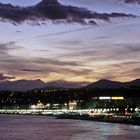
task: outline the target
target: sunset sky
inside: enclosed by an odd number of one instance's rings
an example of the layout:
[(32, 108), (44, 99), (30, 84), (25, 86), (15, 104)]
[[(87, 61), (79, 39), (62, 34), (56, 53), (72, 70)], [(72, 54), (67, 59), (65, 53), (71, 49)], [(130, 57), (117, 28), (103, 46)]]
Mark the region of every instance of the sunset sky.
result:
[(0, 80), (16, 80), (25, 79), (29, 80), (40, 79), (46, 82), (60, 80), (74, 82), (83, 82), (87, 83), (96, 81), (100, 79), (107, 79), (121, 81), (129, 81), (135, 79), (140, 78), (140, 4), (140, 0), (65, 0), (44, 0), (0, 0), (0, 29), (1, 33), (0, 38)]

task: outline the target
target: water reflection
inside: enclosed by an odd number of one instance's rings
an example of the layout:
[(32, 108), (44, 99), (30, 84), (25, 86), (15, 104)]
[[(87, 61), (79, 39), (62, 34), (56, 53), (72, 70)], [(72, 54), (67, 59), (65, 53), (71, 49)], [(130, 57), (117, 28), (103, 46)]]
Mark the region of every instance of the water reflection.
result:
[(24, 116), (0, 115), (0, 140), (120, 140), (118, 139), (127, 140), (139, 140), (140, 134), (140, 126), (127, 125), (121, 124), (117, 124), (107, 123), (88, 121), (67, 120), (63, 120), (55, 119), (50, 117), (32, 116)]
[(127, 140), (139, 140), (140, 134), (140, 126), (127, 125), (121, 124), (106, 123), (98, 122), (86, 122), (84, 125), (82, 122), (82, 124), (85, 128), (89, 130), (89, 132), (82, 134), (80, 134), (74, 137), (73, 140), (78, 140), (82, 139), (87, 140), (120, 140), (118, 139)]

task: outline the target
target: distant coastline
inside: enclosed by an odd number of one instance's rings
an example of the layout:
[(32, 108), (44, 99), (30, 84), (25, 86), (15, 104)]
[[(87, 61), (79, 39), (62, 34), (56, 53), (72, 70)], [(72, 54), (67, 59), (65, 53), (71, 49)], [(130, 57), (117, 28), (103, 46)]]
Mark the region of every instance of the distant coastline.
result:
[(95, 117), (90, 117), (86, 115), (81, 116), (79, 115), (75, 116), (69, 115), (60, 115), (62, 116), (58, 116), (57, 119), (67, 119), (80, 120), (95, 121), (103, 122), (112, 123), (126, 124), (131, 125), (136, 125), (140, 126), (140, 118), (134, 119), (123, 119), (119, 118), (121, 119), (117, 118), (109, 118)]
[(94, 121), (99, 122), (114, 123), (122, 124), (135, 125), (140, 126), (140, 118), (134, 120), (132, 119), (126, 119), (110, 118), (94, 117), (90, 117), (87, 115), (56, 115), (58, 116), (54, 115), (50, 115), (36, 114), (16, 114), (12, 113), (14, 114), (4, 113), (5, 114), (0, 113), (0, 115), (11, 115), (18, 116), (16, 115), (25, 116), (37, 116), (48, 117), (52, 117), (56, 119), (66, 119), (77, 120)]

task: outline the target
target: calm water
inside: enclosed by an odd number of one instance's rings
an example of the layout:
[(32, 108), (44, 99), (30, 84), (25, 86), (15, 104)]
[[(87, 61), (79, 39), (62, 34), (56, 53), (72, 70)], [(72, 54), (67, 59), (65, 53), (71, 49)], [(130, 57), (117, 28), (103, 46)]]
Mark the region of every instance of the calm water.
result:
[(0, 115), (0, 140), (120, 140), (140, 140), (140, 126), (127, 125), (117, 124), (105, 123), (99, 122), (72, 120), (63, 120), (55, 119), (50, 117), (32, 116), (24, 116), (4, 115)]

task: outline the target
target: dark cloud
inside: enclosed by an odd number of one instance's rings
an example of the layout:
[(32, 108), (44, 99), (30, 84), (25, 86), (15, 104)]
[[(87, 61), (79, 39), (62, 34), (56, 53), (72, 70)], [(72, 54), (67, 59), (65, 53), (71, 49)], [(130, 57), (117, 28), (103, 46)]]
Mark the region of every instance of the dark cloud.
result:
[(44, 65), (44, 64), (47, 65), (51, 66), (52, 65), (57, 66), (61, 66), (59, 67), (64, 66), (80, 66), (82, 65), (78, 62), (72, 61), (63, 61), (55, 59), (42, 58), (38, 58), (34, 60), (34, 63), (36, 63)]
[(125, 0), (125, 3), (135, 3), (140, 4), (140, 0)]
[(136, 68), (132, 70), (134, 74), (135, 74), (135, 73), (140, 75), (139, 71), (140, 73), (140, 68)]
[(14, 49), (15, 47), (14, 48), (15, 43), (13, 42), (7, 42), (9, 43), (4, 43), (0, 44), (0, 54), (4, 54), (8, 52), (10, 50)]
[(1, 43), (0, 46), (0, 54), (7, 54), (9, 51), (14, 50), (21, 49), (23, 47), (17, 46), (16, 46), (15, 42), (9, 42), (5, 43)]
[(42, 53), (50, 52), (50, 50), (44, 49), (38, 49), (33, 51), (38, 52), (44, 52)]
[(134, 61), (121, 62), (118, 64), (114, 64), (110, 66), (112, 66), (120, 69), (124, 69), (124, 67), (128, 67), (126, 68), (130, 67), (133, 68), (131, 67), (139, 66), (140, 64), (140, 62), (138, 61), (132, 60)]
[(140, 76), (140, 72), (139, 74), (140, 68), (129, 68), (131, 69), (126, 69), (119, 74), (122, 75), (134, 78), (135, 76), (135, 78), (139, 78)]
[[(24, 73), (24, 76), (27, 75), (31, 76), (39, 73), (41, 75), (52, 73), (62, 73), (67, 75), (70, 74), (78, 75), (79, 74), (84, 74), (89, 73), (89, 70), (77, 69), (77, 68), (82, 66), (82, 64), (78, 61), (74, 61), (62, 60), (64, 61), (54, 58), (51, 59), (47, 58), (43, 58), (33, 57), (29, 58), (29, 57), (16, 56), (12, 56), (10, 55), (6, 54), (4, 55), (0, 55), (0, 65), (1, 71), (9, 71), (7, 72), (13, 75), (20, 75)], [(74, 69), (72, 68), (70, 67), (74, 67)]]
[[(93, 12), (85, 8), (70, 6), (66, 6), (61, 4), (56, 0), (43, 0), (37, 4), (33, 6), (26, 7), (14, 6), (10, 4), (6, 4), (0, 3), (0, 15), (1, 21), (9, 21), (13, 23), (14, 24), (18, 24), (22, 23), (26, 21), (31, 21), (34, 23), (38, 23), (38, 21), (43, 21), (47, 20), (58, 21), (55, 23), (61, 22), (70, 23), (72, 22), (76, 22), (82, 24), (96, 24), (96, 21), (94, 20), (98, 19), (108, 21), (112, 18), (122, 17), (136, 17), (130, 14), (118, 13), (109, 13), (111, 14), (103, 13), (99, 13)], [(88, 19), (90, 21), (85, 21)]]
[(139, 53), (140, 51), (140, 44), (137, 46), (128, 46), (128, 48), (131, 52), (135, 52)]
[(42, 70), (30, 69), (23, 69), (19, 71), (28, 72), (42, 72)]
[(11, 79), (15, 79), (15, 77), (5, 75), (2, 73), (0, 73), (0, 81), (10, 80)]
[[(139, 60), (140, 56), (139, 58), (140, 48), (140, 43), (117, 43), (119, 44), (114, 44), (115, 48), (113, 49), (115, 50), (114, 53), (116, 52), (118, 54), (114, 57), (118, 56), (117, 60), (118, 58), (119, 60), (119, 58), (124, 60), (125, 59), (130, 59), (130, 57), (132, 61), (132, 59), (136, 59)], [(118, 45), (119, 48), (118, 49), (116, 48)]]

